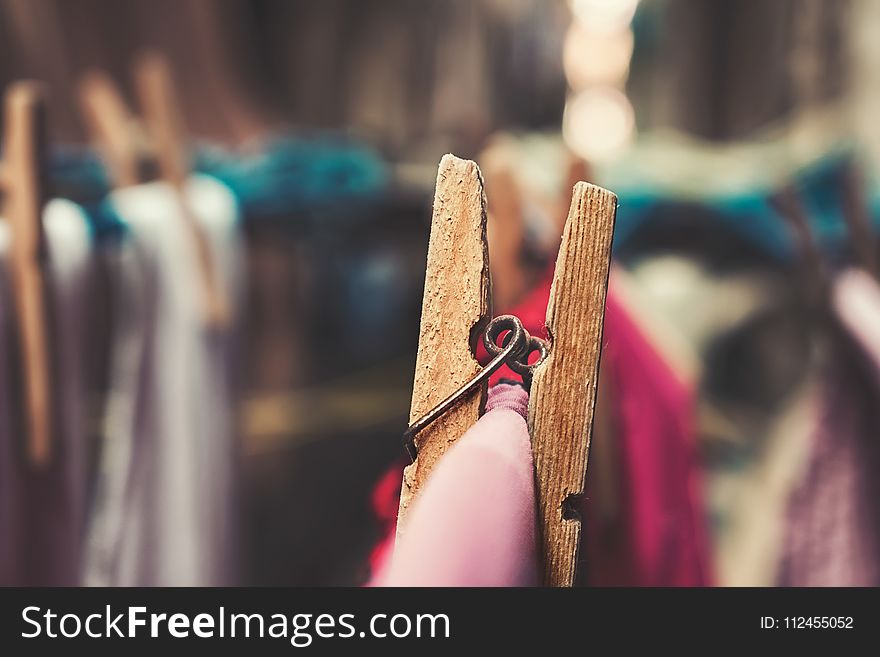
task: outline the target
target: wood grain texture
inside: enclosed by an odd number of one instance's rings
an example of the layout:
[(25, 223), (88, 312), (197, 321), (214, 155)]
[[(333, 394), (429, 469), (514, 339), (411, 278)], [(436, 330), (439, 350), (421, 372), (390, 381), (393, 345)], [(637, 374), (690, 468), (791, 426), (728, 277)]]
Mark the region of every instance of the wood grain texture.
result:
[(550, 586), (573, 586), (581, 531), (580, 520), (569, 510), (578, 508), (576, 496), (583, 494), (589, 442), (595, 403), (613, 227), (617, 203), (617, 197), (605, 189), (579, 182), (575, 187), (558, 257), (547, 312), (547, 328), (552, 342), (548, 359), (535, 372), (530, 395), (529, 418), (538, 492), (538, 520), (544, 566), (544, 584)]
[[(428, 252), (419, 341), (410, 414), (411, 422), (428, 412), (476, 374), (481, 368), (473, 355), (472, 335), (476, 336), (489, 319), (489, 268), (486, 238), (486, 205), (481, 175), (476, 163), (447, 155), (441, 159), (437, 179)], [(431, 424), (415, 438), (419, 456), (404, 472), (398, 523), (398, 537), (404, 528), (407, 510), (439, 459), (477, 420), (485, 403), (486, 390), (485, 385), (478, 393)]]
[(24, 378), (23, 387), (28, 456), (34, 466), (44, 466), (50, 458), (52, 405), (50, 371), (49, 334), (46, 303), (48, 284), (44, 265), (46, 253), (42, 219), (43, 206), (46, 200), (45, 177), (47, 170), (46, 157), (46, 122), (44, 94), (40, 85), (32, 82), (20, 82), (10, 86), (5, 99), (5, 160), (3, 166), (5, 199), (4, 210), (11, 227), (10, 267)]

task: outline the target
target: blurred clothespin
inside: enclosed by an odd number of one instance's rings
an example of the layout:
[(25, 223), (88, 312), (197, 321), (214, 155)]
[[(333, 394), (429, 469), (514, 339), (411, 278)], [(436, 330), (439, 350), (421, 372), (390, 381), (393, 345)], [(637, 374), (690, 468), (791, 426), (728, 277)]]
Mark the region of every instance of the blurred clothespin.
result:
[(4, 199), (3, 210), (10, 227), (10, 268), (20, 348), (28, 458), (34, 466), (44, 466), (50, 458), (53, 415), (52, 393), (50, 371), (51, 363), (47, 303), (46, 244), (42, 221), (43, 209), (47, 199), (46, 117), (45, 98), (42, 87), (36, 82), (19, 82), (10, 86), (5, 96), (4, 154), (0, 176)]
[(809, 214), (798, 190), (792, 185), (787, 185), (770, 197), (770, 204), (789, 225), (793, 232), (797, 252), (801, 260), (801, 264), (811, 304), (821, 306), (826, 299), (829, 282), (829, 274), (825, 260), (816, 242), (811, 228)]
[[(557, 260), (547, 315), (548, 346), (542, 345), (538, 362), (526, 367), (531, 383), (529, 425), (536, 471), (538, 514), (545, 585), (570, 587), (574, 582), (581, 531), (577, 498), (582, 494), (595, 402), (613, 226), (617, 203), (615, 194), (580, 181), (575, 186)], [(442, 455), (476, 422), (484, 406), (486, 391), (485, 374), (473, 356), (478, 335), (501, 320), (506, 321), (509, 342), (496, 345), (496, 351), (506, 350), (521, 331), (521, 324), (509, 317), (488, 322), (490, 315), (488, 250), (486, 240), (486, 203), (481, 175), (476, 163), (447, 155), (441, 160), (436, 185), (414, 386), (407, 437), (414, 461), (404, 472), (397, 534), (406, 532), (407, 511)], [(544, 343), (526, 338), (526, 352)], [(428, 423), (424, 422), (440, 407), (444, 412)], [(506, 337), (497, 331), (483, 340)], [(529, 353), (519, 353), (521, 368)]]
[(855, 160), (847, 164), (841, 175), (843, 215), (847, 225), (850, 243), (858, 265), (876, 279), (880, 273), (878, 270), (877, 243), (872, 224), (868, 203), (865, 192), (865, 182), (863, 173)]
[(170, 68), (164, 56), (151, 52), (143, 55), (135, 62), (134, 75), (140, 105), (143, 112), (143, 121), (132, 114), (112, 80), (102, 72), (91, 72), (82, 79), (80, 86), (80, 99), (85, 117), (102, 150), (115, 186), (126, 187), (158, 178), (173, 187), (179, 203), (181, 214), (193, 236), (196, 249), (203, 293), (203, 312), (206, 325), (218, 329), (229, 322), (229, 307), (212, 260), (207, 240), (185, 198), (185, 187), (191, 168), (182, 116), (176, 103)]
[(93, 71), (84, 75), (79, 84), (79, 100), (89, 131), (97, 142), (113, 185), (117, 188), (129, 187), (155, 179), (158, 175), (156, 158), (142, 122), (133, 115), (114, 82), (103, 72)]
[(564, 229), (564, 225), (566, 220), (566, 211), (569, 203), (568, 194), (568, 190), (573, 189), (576, 184), (581, 181), (590, 182), (594, 179), (594, 173), (588, 161), (581, 157), (571, 152), (567, 152), (566, 157), (566, 172), (565, 181), (560, 194), (558, 215), (560, 223), (560, 229)]
[(524, 215), (522, 195), (513, 173), (509, 168), (500, 166), (489, 166), (485, 172), (485, 181), (488, 188), (492, 193), (492, 203), (489, 207), (487, 230), (489, 254), (491, 266), (492, 294), (493, 303), (504, 311), (512, 307), (528, 287), (521, 260), (525, 237)]

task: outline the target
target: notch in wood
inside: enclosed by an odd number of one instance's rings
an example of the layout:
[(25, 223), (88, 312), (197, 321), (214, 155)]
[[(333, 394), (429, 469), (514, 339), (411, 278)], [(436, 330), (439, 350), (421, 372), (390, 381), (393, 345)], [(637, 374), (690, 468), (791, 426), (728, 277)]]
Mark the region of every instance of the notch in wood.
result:
[(558, 255), (547, 313), (547, 327), (551, 342), (549, 356), (534, 372), (529, 405), (529, 425), (536, 470), (539, 527), (544, 568), (544, 584), (550, 586), (572, 586), (575, 581), (581, 526), (577, 511), (584, 488), (589, 443), (594, 413), (614, 221), (618, 197), (605, 189), (581, 182), (576, 184)]
[[(418, 350), (410, 415), (411, 422), (424, 415), (479, 372), (480, 367), (474, 356), (477, 338), (490, 318), (489, 285), (489, 264), (486, 234), (486, 202), (481, 174), (475, 162), (445, 155), (440, 162), (436, 185), (428, 251)], [(432, 423), (415, 438), (419, 456), (404, 472), (398, 520), (398, 536), (404, 531), (407, 511), (442, 455), (477, 421), (485, 405), (486, 389), (485, 383), (480, 391)]]

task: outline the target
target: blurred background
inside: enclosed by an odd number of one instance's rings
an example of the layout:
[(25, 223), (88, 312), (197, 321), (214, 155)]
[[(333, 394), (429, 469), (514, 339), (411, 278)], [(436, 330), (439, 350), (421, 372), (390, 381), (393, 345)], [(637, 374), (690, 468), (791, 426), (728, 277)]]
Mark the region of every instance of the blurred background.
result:
[[(485, 176), (495, 315), (543, 304), (574, 180), (588, 180), (616, 192), (619, 201), (598, 413), (588, 472), (582, 583), (653, 585), (880, 585), (880, 497), (876, 496), (880, 357), (880, 295), (875, 288), (880, 195), (873, 176), (880, 151), (880, 4), (866, 0), (283, 0), (0, 0), (0, 81), (38, 80), (46, 91), (49, 195), (74, 201), (89, 218), (92, 257), (77, 395), (59, 389), (55, 398), (80, 397), (83, 437), (50, 457), (74, 461), (77, 508), (70, 539), (36, 549), (54, 515), (1, 481), (30, 466), (15, 445), (25, 434), (0, 428), (9, 458), (0, 464), (0, 521), (8, 522), (3, 583), (47, 582), (40, 560), (58, 548), (75, 557), (62, 583), (359, 585), (369, 580), (393, 526), (403, 458), (400, 437), (408, 418), (436, 166), (444, 152), (477, 160)], [(228, 385), (185, 399), (224, 424), (185, 456), (148, 421), (174, 405), (119, 390), (126, 289), (126, 237), (137, 222), (121, 194), (156, 180), (181, 189), (161, 157), (170, 152), (187, 174), (219, 181), (234, 206), (241, 266), (227, 270), (215, 252), (214, 273), (229, 280), (235, 321), (223, 329), (236, 355), (211, 351), (193, 321), (181, 320), (181, 333), (152, 331), (150, 354), (175, 353), (174, 340), (193, 341), (184, 358), (229, 359)], [(218, 575), (176, 578), (174, 564), (141, 565), (158, 549), (169, 564), (187, 549), (185, 534), (211, 514), (223, 530), (194, 553), (196, 561), (218, 561)], [(219, 493), (196, 492), (186, 530), (164, 527), (160, 518), (178, 504), (157, 471), (177, 469), (190, 486), (203, 487), (224, 467)], [(179, 132), (170, 146), (152, 112), (143, 61), (157, 62), (171, 82)], [(111, 408), (119, 395), (148, 405), (117, 437)], [(8, 353), (16, 352), (15, 311), (0, 297)], [(140, 505), (158, 518), (133, 529), (125, 523)], [(128, 541), (138, 543), (122, 568), (109, 554)], [(160, 327), (166, 312), (160, 302), (141, 321)], [(135, 457), (120, 460), (109, 446), (129, 440)], [(13, 396), (0, 399), (0, 416), (21, 414)], [(13, 392), (20, 372), (4, 365)], [(116, 507), (113, 532), (103, 520)], [(209, 453), (231, 454), (221, 466)], [(142, 486), (139, 503), (124, 501)], [(122, 174), (134, 162), (134, 180)]]

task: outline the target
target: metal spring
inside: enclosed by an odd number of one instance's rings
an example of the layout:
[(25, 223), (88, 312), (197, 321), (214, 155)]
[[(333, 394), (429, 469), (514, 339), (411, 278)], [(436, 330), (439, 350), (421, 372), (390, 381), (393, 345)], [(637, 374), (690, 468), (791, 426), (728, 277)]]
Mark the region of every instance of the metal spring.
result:
[[(483, 343), (492, 359), (479, 373), (431, 410), (409, 425), (403, 436), (403, 446), (413, 462), (418, 457), (414, 438), (423, 430), (438, 418), (462, 402), (496, 371), (505, 364), (522, 377), (526, 388), (530, 386), (532, 375), (536, 367), (545, 360), (549, 352), (548, 342), (528, 334), (519, 318), (512, 315), (501, 315), (491, 320), (483, 335)], [(539, 352), (539, 358), (532, 364), (528, 363), (529, 355), (535, 351)], [(507, 331), (501, 346), (497, 344), (498, 338)]]

